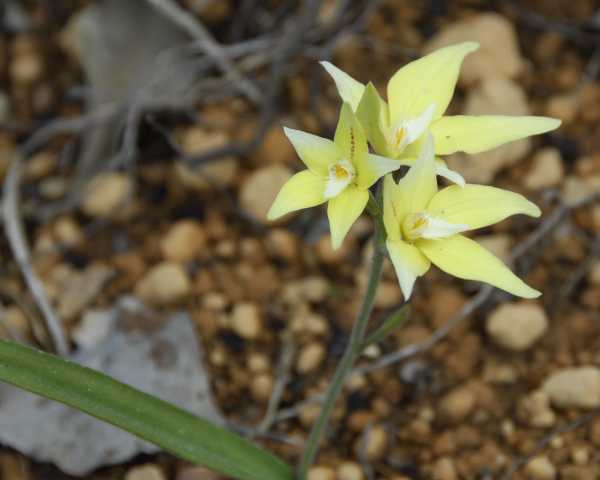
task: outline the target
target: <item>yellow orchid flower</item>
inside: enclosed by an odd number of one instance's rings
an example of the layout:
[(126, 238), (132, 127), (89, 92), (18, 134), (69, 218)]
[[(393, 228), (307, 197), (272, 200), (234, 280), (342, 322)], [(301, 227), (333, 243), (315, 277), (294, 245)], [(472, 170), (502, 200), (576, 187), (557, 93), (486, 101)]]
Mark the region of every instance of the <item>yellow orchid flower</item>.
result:
[(416, 279), (427, 271), (432, 263), (444, 271), (459, 278), (486, 282), (520, 297), (534, 298), (541, 293), (531, 288), (520, 279), (500, 260), (476, 242), (459, 233), (488, 226), (515, 214), (521, 213), (537, 218), (541, 213), (538, 207), (519, 194), (488, 186), (468, 184), (463, 187), (453, 185), (438, 191), (434, 159), (434, 145), (432, 136), (428, 134), (419, 158), (397, 185), (390, 174), (384, 179), (384, 209), (383, 216), (387, 237), (386, 246), (396, 272), (403, 294), (407, 300), (410, 296)]
[[(434, 138), (436, 155), (445, 155), (460, 151), (473, 154), (488, 150), (509, 142), (555, 129), (561, 124), (559, 120), (546, 117), (486, 115), (480, 116), (443, 116), (452, 98), (463, 59), (480, 46), (474, 42), (465, 42), (440, 49), (406, 65), (397, 71), (388, 82), (387, 88), (388, 104), (380, 97), (372, 83), (365, 86), (329, 62), (320, 62), (334, 80), (339, 93), (344, 101), (348, 102), (357, 115), (375, 152), (386, 157), (399, 159), (404, 166), (414, 164), (426, 132), (430, 131)], [(436, 173), (464, 186), (464, 179), (457, 173), (450, 170), (442, 159), (436, 158)]]
[(343, 103), (333, 141), (301, 131), (284, 127), (284, 132), (307, 168), (291, 177), (282, 187), (268, 213), (268, 219), (274, 220), (290, 212), (319, 205), (328, 201), (327, 213), (329, 221), (333, 248), (337, 249), (341, 244), (349, 229), (363, 211), (369, 199), (369, 189), (380, 177), (401, 167), (397, 161), (369, 153), (365, 133), (348, 104)]

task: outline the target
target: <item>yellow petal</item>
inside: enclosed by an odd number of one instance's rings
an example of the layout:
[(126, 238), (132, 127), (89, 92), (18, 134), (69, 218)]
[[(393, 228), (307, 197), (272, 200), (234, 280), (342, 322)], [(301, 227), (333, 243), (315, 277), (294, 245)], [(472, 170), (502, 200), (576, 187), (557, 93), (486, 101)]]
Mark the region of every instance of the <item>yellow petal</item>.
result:
[(357, 173), (357, 184), (359, 188), (366, 189), (370, 187), (381, 177), (400, 168), (401, 164), (396, 160), (373, 154), (368, 153), (365, 157), (356, 163)]
[(327, 175), (329, 166), (336, 161), (342, 158), (343, 152), (333, 141), (302, 131), (284, 127), (284, 132), (292, 144), (303, 163), (312, 171), (320, 175)]
[(320, 63), (334, 80), (338, 91), (343, 101), (349, 104), (354, 112), (357, 108), (365, 89), (364, 85), (356, 80), (346, 73), (329, 62), (325, 61), (321, 61)]
[(342, 106), (334, 138), (335, 144), (342, 150), (345, 159), (349, 161), (358, 169), (359, 165), (365, 158), (368, 151), (368, 147), (364, 131), (348, 103), (344, 103)]
[(547, 117), (527, 116), (504, 116), (486, 115), (484, 116), (448, 116), (440, 118), (431, 125), (431, 132), (435, 139), (436, 154), (441, 155), (451, 154), (458, 151), (462, 151), (472, 154), (488, 150), (499, 146), (505, 143), (554, 130), (560, 126), (560, 120)]
[(391, 158), (393, 154), (389, 148), (387, 141), (383, 133), (382, 129), (388, 127), (388, 118), (389, 114), (387, 105), (380, 96), (373, 84), (369, 81), (356, 110), (356, 115), (364, 130), (369, 142), (377, 154)]
[(386, 243), (387, 249), (398, 278), (401, 289), (406, 301), (410, 298), (416, 278), (421, 276), (430, 268), (430, 261), (416, 247), (401, 240), (392, 240), (388, 239)]
[(388, 239), (393, 240), (401, 240), (401, 224), (404, 218), (408, 213), (407, 206), (403, 201), (402, 195), (396, 183), (393, 179), (392, 175), (386, 175), (384, 179), (383, 194), (383, 219)]
[(447, 238), (432, 240), (419, 239), (415, 244), (431, 262), (447, 273), (462, 279), (486, 282), (519, 297), (528, 298), (535, 298), (542, 294), (530, 287), (514, 274), (504, 263), (483, 247), (474, 241), (461, 235), (455, 235)]
[(398, 186), (402, 197), (401, 201), (405, 206), (406, 211), (410, 213), (421, 211), (427, 206), (434, 195), (437, 191), (437, 184), (435, 170), (435, 165), (433, 151), (433, 141), (429, 135), (427, 139), (424, 143), (422, 151), (418, 159), (401, 180), (399, 181)]
[(523, 214), (538, 218), (541, 213), (538, 207), (521, 195), (510, 191), (489, 186), (468, 184), (463, 187), (453, 185), (440, 190), (431, 200), (427, 209), (433, 216), (454, 224), (466, 224), (471, 229), (481, 228), (499, 222), (512, 215)]
[(390, 80), (387, 87), (390, 112), (390, 125), (402, 119), (417, 118), (430, 104), (435, 103), (434, 119), (439, 118), (445, 111), (452, 97), (462, 62), (465, 56), (478, 48), (478, 44), (473, 42), (465, 42), (440, 49), (428, 55), (410, 63), (398, 70)]
[[(451, 170), (443, 159), (436, 157), (435, 160), (435, 169), (436, 175), (440, 176), (445, 178), (451, 182), (456, 184), (462, 187), (466, 184), (465, 180), (458, 172)], [(417, 159), (414, 157), (407, 157), (403, 155), (402, 157), (398, 158), (398, 162), (403, 166), (413, 166)]]
[(319, 205), (325, 202), (324, 194), (326, 179), (315, 174), (307, 169), (292, 176), (283, 186), (274, 201), (268, 213), (268, 220), (274, 220), (290, 212)]
[(353, 186), (349, 186), (341, 193), (337, 196), (329, 200), (327, 212), (330, 225), (332, 243), (333, 249), (339, 248), (348, 231), (363, 211), (368, 201), (369, 195), (368, 191), (359, 189)]

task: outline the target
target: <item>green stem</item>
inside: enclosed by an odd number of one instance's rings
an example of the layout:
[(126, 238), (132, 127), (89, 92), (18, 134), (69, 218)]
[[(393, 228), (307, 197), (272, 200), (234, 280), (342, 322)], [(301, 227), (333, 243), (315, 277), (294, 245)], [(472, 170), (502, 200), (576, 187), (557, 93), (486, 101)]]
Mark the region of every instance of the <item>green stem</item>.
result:
[(326, 392), (319, 416), (314, 424), (307, 440), (306, 446), (298, 466), (298, 480), (305, 480), (309, 469), (314, 460), (323, 434), (335, 404), (340, 394), (345, 381), (362, 351), (363, 341), (372, 309), (383, 266), (383, 262), (385, 257), (382, 237), (383, 233), (376, 221), (376, 230), (374, 251), (367, 288), (360, 311), (354, 325), (344, 354), (335, 372), (331, 382)]

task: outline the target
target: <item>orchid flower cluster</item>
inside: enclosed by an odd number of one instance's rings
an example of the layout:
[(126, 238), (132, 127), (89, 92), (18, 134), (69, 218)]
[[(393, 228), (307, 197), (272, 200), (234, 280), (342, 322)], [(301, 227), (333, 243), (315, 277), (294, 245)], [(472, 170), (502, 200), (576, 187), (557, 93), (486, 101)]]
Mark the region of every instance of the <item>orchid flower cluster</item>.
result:
[[(458, 172), (450, 170), (440, 155), (448, 155), (459, 151), (471, 154), (482, 152), (512, 141), (555, 129), (561, 124), (559, 120), (537, 116), (444, 116), (456, 86), (461, 64), (466, 56), (478, 48), (477, 43), (467, 42), (443, 48), (410, 63), (398, 70), (387, 83), (387, 104), (371, 82), (365, 86), (329, 62), (321, 63), (333, 79), (343, 102), (333, 141), (286, 127), (285, 132), (307, 169), (293, 175), (280, 191), (269, 212), (269, 219), (276, 219), (290, 212), (326, 203), (333, 249), (339, 248), (348, 231), (368, 205), (371, 187), (383, 177), (383, 222), (387, 238), (385, 244), (406, 300), (410, 297), (416, 279), (427, 272), (432, 263), (442, 270), (459, 278), (486, 282), (520, 297), (533, 298), (541, 294), (521, 281), (499, 258), (462, 233), (494, 224), (512, 215), (521, 214), (538, 217), (541, 212), (537, 206), (519, 194), (489, 186), (468, 184)], [(392, 174), (403, 167), (408, 167), (407, 173), (397, 182)], [(452, 185), (438, 189), (437, 176), (445, 177)]]

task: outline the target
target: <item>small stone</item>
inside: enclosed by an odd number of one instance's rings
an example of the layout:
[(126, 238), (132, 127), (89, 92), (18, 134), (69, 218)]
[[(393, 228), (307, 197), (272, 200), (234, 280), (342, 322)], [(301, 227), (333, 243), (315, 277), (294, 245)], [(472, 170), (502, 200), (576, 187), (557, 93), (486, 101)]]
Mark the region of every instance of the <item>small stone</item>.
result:
[(547, 428), (553, 426), (556, 420), (556, 416), (550, 407), (550, 400), (546, 392), (542, 390), (537, 390), (520, 400), (519, 405), (519, 411), (520, 415), (525, 422), (532, 427), (537, 428)]
[(82, 242), (84, 238), (84, 234), (82, 230), (72, 217), (64, 216), (56, 220), (53, 228), (55, 237), (60, 244), (67, 247), (73, 247)]
[(114, 172), (100, 174), (93, 179), (87, 187), (81, 205), (83, 212), (92, 217), (110, 217), (123, 208), (125, 203), (131, 196), (133, 192), (133, 185), (129, 176), (121, 173)]
[(50, 175), (55, 168), (57, 163), (57, 155), (51, 152), (43, 150), (34, 155), (26, 164), (25, 168), (24, 177), (28, 180), (32, 181), (39, 180)]
[(322, 466), (315, 466), (310, 468), (307, 477), (308, 480), (336, 480), (336, 476), (334, 470), (328, 467)]
[(510, 350), (519, 352), (524, 351), (531, 347), (547, 330), (548, 326), (548, 322), (546, 314), (542, 307), (534, 303), (526, 302), (521, 302), (510, 304), (502, 304), (491, 313), (486, 322), (486, 330), (488, 334), (496, 344)]
[(150, 464), (146, 465), (134, 467), (127, 471), (125, 475), (125, 480), (166, 480), (166, 478), (162, 471), (159, 467), (154, 465)]
[(273, 164), (256, 170), (246, 178), (242, 185), (239, 196), (242, 208), (250, 214), (257, 220), (265, 224), (270, 223), (266, 216), (281, 188), (289, 179), (293, 173), (288, 167), (278, 164)]
[(456, 480), (458, 477), (454, 463), (452, 459), (448, 457), (441, 457), (434, 465), (432, 478), (435, 480)]
[(476, 406), (476, 396), (472, 389), (467, 385), (459, 387), (457, 387), (442, 398), (439, 403), (439, 415), (442, 420), (449, 423), (457, 423), (468, 417)]
[[(486, 78), (506, 77), (513, 78), (523, 71), (524, 62), (519, 51), (517, 35), (513, 23), (503, 16), (495, 13), (482, 13), (462, 21), (454, 22), (443, 28), (426, 44), (424, 50), (428, 53), (443, 47), (466, 41), (475, 41), (480, 44), (480, 48), (468, 55), (465, 59), (460, 72), (460, 79), (464, 84), (471, 85), (480, 80)], [(502, 59), (501, 63), (497, 59)]]
[(588, 449), (584, 446), (579, 446), (572, 449), (571, 456), (574, 464), (581, 466), (588, 464), (590, 457), (590, 453)]
[(311, 372), (318, 368), (322, 363), (324, 361), (326, 352), (324, 347), (321, 343), (313, 342), (305, 346), (299, 353), (296, 363), (296, 369), (299, 373), (304, 374)]
[(533, 480), (554, 480), (556, 477), (556, 469), (555, 467), (546, 456), (537, 456), (532, 459), (525, 467), (525, 472), (530, 475)]
[[(529, 115), (530, 111), (527, 101), (526, 93), (520, 85), (508, 79), (498, 78), (487, 78), (479, 86), (471, 90), (468, 94), (464, 111), (464, 115)], [(528, 139), (521, 139), (481, 153), (470, 155), (459, 152), (448, 157), (448, 163), (451, 168), (460, 172), (469, 183), (489, 183), (500, 170), (516, 163), (529, 152), (531, 143)]]
[(532, 167), (524, 179), (524, 185), (531, 190), (535, 190), (552, 187), (558, 185), (562, 180), (564, 176), (564, 169), (561, 155), (559, 150), (553, 147), (548, 147), (539, 151), (534, 157), (532, 163)]
[(299, 304), (305, 301), (317, 303), (323, 301), (329, 292), (330, 288), (329, 283), (324, 277), (316, 276), (309, 276), (298, 280), (286, 283), (283, 288), (282, 294), (282, 298), (285, 302), (293, 305), (295, 304)]
[(386, 453), (389, 443), (388, 433), (381, 425), (375, 425), (367, 431), (365, 439), (360, 439), (361, 442), (365, 441), (364, 448), (364, 456), (367, 461), (372, 462), (382, 459)]
[(149, 304), (158, 305), (165, 305), (180, 300), (189, 294), (191, 286), (186, 272), (180, 264), (172, 262), (162, 262), (150, 269), (142, 279), (137, 284), (135, 288), (136, 295)]
[(280, 228), (275, 228), (277, 229), (270, 230), (266, 238), (266, 247), (268, 252), (272, 257), (288, 261), (294, 260), (298, 254), (298, 240), (296, 236), (287, 230)]
[(364, 474), (362, 468), (356, 463), (348, 461), (342, 463), (338, 466), (336, 470), (337, 480), (364, 480)]
[(163, 257), (167, 260), (178, 261), (189, 261), (197, 257), (206, 244), (206, 236), (201, 224), (193, 220), (180, 220), (171, 227), (161, 241), (160, 246)]
[(261, 143), (252, 155), (252, 159), (258, 164), (270, 163), (289, 164), (296, 161), (297, 155), (291, 143), (280, 126), (273, 126), (265, 135)]
[[(237, 158), (232, 156), (226, 156), (194, 167), (179, 161), (175, 166), (175, 176), (185, 187), (199, 191), (206, 191), (216, 187), (224, 187), (231, 186), (237, 174), (239, 166)], [(224, 131), (210, 131), (200, 127), (191, 127), (180, 134), (182, 149), (187, 155), (196, 156), (218, 149), (226, 147), (230, 142), (229, 136)]]
[(260, 402), (266, 402), (270, 399), (274, 383), (272, 375), (267, 373), (263, 373), (256, 376), (252, 381), (250, 388), (252, 395), (254, 399)]
[(547, 104), (545, 114), (551, 117), (557, 118), (566, 123), (572, 122), (576, 117), (581, 107), (582, 101), (582, 95), (578, 92), (569, 92), (569, 93), (557, 95), (550, 98)]
[(545, 381), (542, 387), (543, 391), (547, 393), (553, 405), (564, 408), (576, 407), (583, 408), (595, 408), (600, 407), (600, 369), (593, 366), (586, 366), (582, 367), (564, 369), (553, 374)]
[(600, 260), (596, 260), (592, 262), (588, 275), (588, 278), (589, 282), (595, 285), (600, 285)]
[(574, 205), (596, 193), (600, 188), (600, 176), (595, 175), (584, 178), (574, 175), (568, 175), (562, 185), (561, 196), (565, 204), (570, 205)]
[(234, 306), (231, 316), (231, 326), (234, 331), (243, 338), (249, 339), (250, 340), (258, 338), (262, 329), (262, 322), (259, 308), (256, 304), (250, 303), (239, 303)]

